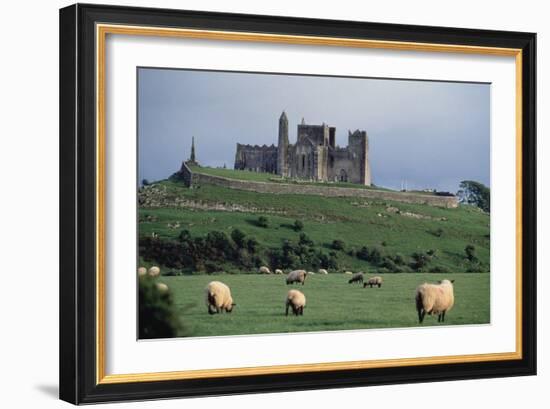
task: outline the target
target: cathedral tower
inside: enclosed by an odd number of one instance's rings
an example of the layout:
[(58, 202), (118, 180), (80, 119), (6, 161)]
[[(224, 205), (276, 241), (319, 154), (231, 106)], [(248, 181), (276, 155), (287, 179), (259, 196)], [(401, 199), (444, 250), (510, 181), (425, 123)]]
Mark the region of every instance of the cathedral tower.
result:
[(278, 152), (277, 153), (277, 174), (283, 177), (287, 177), (289, 175), (288, 168), (288, 146), (289, 142), (288, 135), (288, 120), (285, 112), (283, 111), (280, 117), (279, 122)]

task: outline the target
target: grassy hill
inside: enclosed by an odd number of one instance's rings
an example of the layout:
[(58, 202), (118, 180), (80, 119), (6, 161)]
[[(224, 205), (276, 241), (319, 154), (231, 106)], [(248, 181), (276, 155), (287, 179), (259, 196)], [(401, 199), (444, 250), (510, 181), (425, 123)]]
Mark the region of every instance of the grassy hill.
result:
[[(222, 168), (218, 168), (195, 166), (190, 166), (190, 168), (193, 172), (208, 175), (240, 180), (273, 183), (279, 183), (322, 186), (331, 187), (340, 187), (382, 190), (387, 191), (391, 189), (388, 189), (376, 186), (368, 186), (346, 182), (316, 182), (297, 179), (283, 178), (275, 174), (270, 173), (256, 172), (244, 170), (238, 170)], [(416, 192), (414, 193), (427, 194), (432, 194), (427, 192)]]
[[(308, 251), (335, 255), (339, 271), (345, 270), (374, 272), (382, 270), (380, 260), (369, 261), (356, 255), (363, 248), (376, 249), (382, 257), (393, 259), (397, 256), (404, 260), (403, 271), (418, 271), (409, 267), (414, 261), (413, 255), (430, 253), (429, 260), (419, 271), (465, 272), (470, 271), (488, 272), (489, 266), (489, 216), (473, 207), (464, 205), (454, 209), (354, 198), (263, 194), (208, 185), (204, 185), (191, 189), (176, 181), (162, 181), (144, 188), (149, 194), (158, 197), (158, 206), (139, 209), (139, 232), (141, 239), (157, 235), (159, 240), (176, 243), (182, 230), (187, 230), (192, 237), (203, 237), (210, 232), (222, 232), (229, 236), (235, 228), (257, 241), (256, 262), (270, 264), (270, 252), (281, 249), (286, 240), (297, 247), (301, 234), (305, 234), (311, 242)], [(166, 266), (163, 260), (149, 257), (141, 260), (144, 265), (156, 264), (163, 266), (163, 270), (177, 273), (196, 273), (185, 266), (174, 267)], [(231, 262), (220, 261), (217, 266), (227, 272), (253, 272), (255, 268), (242, 268)], [(475, 246), (476, 261), (468, 260), (464, 248), (469, 245)], [(332, 248), (334, 239), (343, 242), (344, 248), (336, 250)], [(297, 232), (294, 228), (295, 219), (303, 222), (303, 229)], [(267, 217), (267, 227), (262, 227), (258, 221), (259, 216)], [(252, 177), (265, 178), (266, 174), (243, 172)], [(210, 169), (214, 172), (240, 172), (221, 169)]]

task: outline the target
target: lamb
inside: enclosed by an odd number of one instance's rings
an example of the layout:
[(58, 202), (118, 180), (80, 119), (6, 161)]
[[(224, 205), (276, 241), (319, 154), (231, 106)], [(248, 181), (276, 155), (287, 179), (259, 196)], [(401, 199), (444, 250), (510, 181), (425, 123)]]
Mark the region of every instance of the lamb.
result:
[(292, 289), (287, 293), (286, 304), (286, 310), (285, 315), (288, 316), (289, 311), (289, 307), (291, 307), (293, 312), (295, 316), (303, 315), (303, 310), (306, 304), (306, 298), (304, 294), (298, 290)]
[(443, 280), (436, 284), (431, 284), (425, 283), (417, 287), (415, 296), (417, 313), (418, 313), (419, 323), (422, 323), (425, 316), (425, 314), (434, 315), (438, 314), (438, 322), (444, 322), (446, 312), (447, 312), (454, 306), (454, 293), (453, 286), (454, 280)]
[(344, 274), (351, 275), (352, 275), (354, 274), (350, 271), (345, 271)]
[(280, 275), (284, 274), (282, 270), (280, 269), (275, 269), (274, 273), (278, 275)]
[(153, 266), (149, 268), (148, 273), (151, 277), (158, 277), (160, 274), (160, 268), (156, 266)]
[(348, 282), (349, 284), (358, 282), (359, 283), (363, 283), (364, 279), (364, 274), (363, 272), (359, 272), (357, 273), (352, 275), (352, 276)]
[(233, 308), (236, 305), (233, 301), (231, 294), (230, 288), (225, 284), (219, 281), (211, 281), (205, 289), (205, 299), (209, 315), (222, 312), (225, 310), (228, 314), (232, 312)]
[(259, 273), (262, 274), (271, 274), (271, 272), (269, 268), (265, 266), (261, 266), (259, 269)]
[(363, 288), (365, 288), (369, 285), (371, 289), (374, 286), (378, 286), (378, 288), (380, 288), (383, 282), (383, 281), (382, 277), (376, 276), (375, 276), (368, 279), (367, 282), (364, 283)]
[(329, 272), (325, 269), (319, 269), (318, 272), (320, 274), (327, 275), (328, 273)]
[(307, 277), (307, 272), (304, 270), (294, 270), (289, 273), (286, 278), (286, 284), (299, 283), (303, 284), (304, 285), (306, 277)]
[(147, 273), (147, 269), (144, 267), (139, 267), (137, 271), (138, 272), (138, 276), (141, 277), (145, 276)]

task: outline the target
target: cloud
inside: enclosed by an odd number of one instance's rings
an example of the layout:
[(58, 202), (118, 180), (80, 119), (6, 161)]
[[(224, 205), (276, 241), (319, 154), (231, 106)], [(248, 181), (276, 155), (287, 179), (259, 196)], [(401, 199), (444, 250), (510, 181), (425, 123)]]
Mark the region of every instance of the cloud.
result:
[(369, 136), (371, 162), (374, 182), (378, 185), (396, 188), (405, 180), (410, 188), (436, 188), (442, 190), (456, 191), (461, 180), (472, 179), (490, 185), (490, 84), (483, 84), (377, 79), (218, 72), (163, 69), (139, 69), (138, 88), (139, 177), (154, 180), (166, 178), (180, 167), (181, 161), (188, 158), (192, 135), (196, 140), (198, 161), (207, 166), (233, 166), (236, 143), (268, 144), (277, 143), (279, 115), (283, 109), (287, 112), (291, 144), (295, 139), (297, 125), (304, 116), (307, 123), (326, 123), (336, 127), (337, 144), (347, 145), (347, 129), (364, 129)]

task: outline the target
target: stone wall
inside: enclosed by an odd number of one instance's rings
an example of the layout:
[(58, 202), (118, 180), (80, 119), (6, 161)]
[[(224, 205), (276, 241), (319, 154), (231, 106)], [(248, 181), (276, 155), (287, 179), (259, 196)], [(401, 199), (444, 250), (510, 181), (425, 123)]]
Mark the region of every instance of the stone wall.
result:
[(177, 177), (188, 187), (189, 187), (194, 184), (193, 183), (193, 178), (195, 175), (184, 161), (181, 166), (180, 170), (177, 174)]
[(234, 169), (241, 170), (247, 170), (259, 172), (273, 173), (277, 173), (277, 166), (278, 148), (273, 145), (268, 146), (266, 145), (261, 146), (255, 145), (245, 145), (237, 143), (234, 167)]
[(444, 196), (436, 196), (412, 193), (388, 191), (369, 189), (364, 189), (324, 186), (320, 186), (301, 184), (288, 184), (272, 182), (266, 182), (246, 181), (226, 178), (202, 174), (198, 173), (194, 173), (190, 179), (193, 185), (200, 184), (210, 184), (228, 188), (262, 193), (279, 194), (298, 194), (313, 195), (329, 197), (351, 197), (375, 199), (417, 204), (424, 204), (432, 206), (451, 208), (456, 208), (458, 204), (457, 198), (453, 196), (448, 197)]

